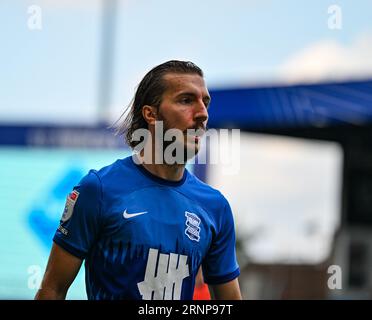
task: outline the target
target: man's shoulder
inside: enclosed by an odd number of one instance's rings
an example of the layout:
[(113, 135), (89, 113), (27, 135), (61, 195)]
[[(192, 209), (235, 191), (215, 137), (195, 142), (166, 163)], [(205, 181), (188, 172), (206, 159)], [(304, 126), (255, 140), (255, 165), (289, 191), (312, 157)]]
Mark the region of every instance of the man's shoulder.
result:
[(126, 158), (123, 159), (118, 159), (112, 163), (101, 168), (96, 170), (90, 170), (94, 173), (102, 180), (113, 174), (115, 174), (119, 172), (124, 169), (125, 169), (126, 166), (124, 165)]
[(206, 205), (213, 206), (225, 206), (228, 202), (224, 195), (223, 195), (221, 191), (202, 181), (192, 173), (189, 173), (189, 179), (188, 192), (194, 197), (198, 199)]
[(135, 173), (129, 162), (129, 157), (123, 159), (119, 159), (110, 164), (103, 167), (99, 169), (91, 169), (87, 175), (82, 179), (81, 183), (91, 185), (95, 184), (105, 188), (110, 187), (117, 185), (126, 186), (130, 181), (134, 181), (131, 178)]
[(106, 166), (105, 166), (98, 170), (96, 170), (97, 175), (102, 179), (111, 179), (113, 175), (114, 176), (120, 177), (121, 176), (129, 176), (138, 174), (138, 170), (136, 170), (135, 165), (132, 159), (132, 155), (122, 159), (118, 159), (112, 163)]

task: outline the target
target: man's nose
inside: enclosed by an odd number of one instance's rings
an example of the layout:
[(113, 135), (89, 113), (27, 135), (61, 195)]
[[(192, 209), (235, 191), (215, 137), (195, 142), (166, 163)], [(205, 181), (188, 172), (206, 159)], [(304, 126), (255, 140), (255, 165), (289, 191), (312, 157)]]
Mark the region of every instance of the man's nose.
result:
[(205, 105), (203, 101), (198, 101), (194, 115), (194, 119), (198, 121), (199, 122), (203, 122), (207, 121), (209, 116), (208, 113), (207, 107)]

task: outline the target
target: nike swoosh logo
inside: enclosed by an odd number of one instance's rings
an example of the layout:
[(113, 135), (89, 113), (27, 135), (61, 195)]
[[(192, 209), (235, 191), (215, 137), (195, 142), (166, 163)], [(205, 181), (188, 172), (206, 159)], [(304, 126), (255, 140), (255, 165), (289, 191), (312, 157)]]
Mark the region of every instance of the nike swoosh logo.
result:
[(147, 211), (143, 212), (133, 213), (129, 214), (131, 213), (127, 213), (127, 209), (125, 209), (123, 213), (123, 217), (126, 219), (128, 219), (132, 218), (136, 216), (142, 215), (147, 213)]

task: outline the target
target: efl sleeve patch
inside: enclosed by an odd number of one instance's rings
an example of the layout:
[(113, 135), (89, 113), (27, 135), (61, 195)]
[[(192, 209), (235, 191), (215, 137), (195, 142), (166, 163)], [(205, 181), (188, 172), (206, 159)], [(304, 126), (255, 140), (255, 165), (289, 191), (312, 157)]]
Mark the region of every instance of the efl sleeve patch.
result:
[(64, 222), (70, 219), (73, 213), (73, 211), (74, 207), (79, 195), (79, 192), (75, 190), (73, 190), (67, 197), (65, 205), (63, 214), (61, 219), (63, 223)]

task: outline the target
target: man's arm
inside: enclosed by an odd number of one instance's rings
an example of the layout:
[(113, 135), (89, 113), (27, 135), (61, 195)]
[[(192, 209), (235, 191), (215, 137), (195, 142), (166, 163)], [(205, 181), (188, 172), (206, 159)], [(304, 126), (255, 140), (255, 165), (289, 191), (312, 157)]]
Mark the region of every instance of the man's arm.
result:
[(40, 288), (35, 296), (35, 300), (61, 300), (65, 299), (68, 290), (78, 273), (82, 263), (82, 260), (69, 253), (54, 243), (53, 244), (44, 277)]
[(209, 286), (212, 297), (215, 300), (242, 300), (239, 284), (237, 277), (236, 279), (226, 283), (218, 285), (211, 285)]

